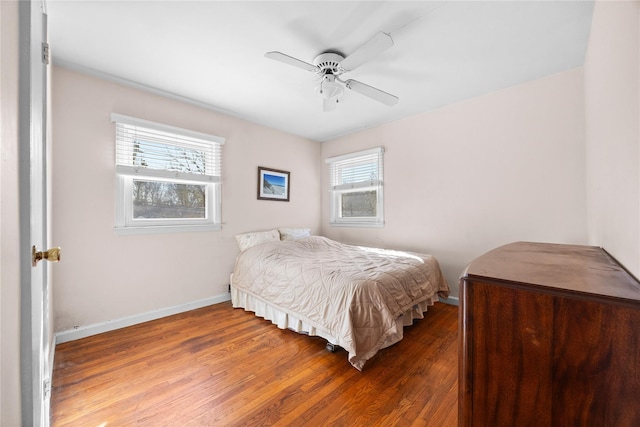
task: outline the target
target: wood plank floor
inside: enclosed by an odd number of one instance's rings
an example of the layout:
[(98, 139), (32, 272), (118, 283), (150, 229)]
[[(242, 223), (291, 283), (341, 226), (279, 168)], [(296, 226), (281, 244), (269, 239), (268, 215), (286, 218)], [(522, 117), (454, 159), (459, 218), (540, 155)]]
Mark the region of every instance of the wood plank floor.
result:
[(240, 309), (233, 309), (229, 303), (222, 303), (134, 326), (58, 345), (55, 354), (51, 408), (52, 426), (244, 426), (248, 425), (309, 426), (457, 426), (457, 307), (439, 303), (430, 308), (423, 319), (406, 328), (404, 340), (380, 352), (359, 372), (348, 363), (346, 351), (327, 352), (323, 339), (280, 329), (268, 322)]

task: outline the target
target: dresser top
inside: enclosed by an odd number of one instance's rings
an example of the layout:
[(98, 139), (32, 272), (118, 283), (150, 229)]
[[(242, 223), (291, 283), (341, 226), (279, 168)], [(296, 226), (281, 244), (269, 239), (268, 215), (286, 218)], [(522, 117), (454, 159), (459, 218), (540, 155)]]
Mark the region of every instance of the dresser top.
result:
[(462, 279), (483, 278), (521, 284), (538, 286), (557, 291), (589, 295), (594, 295), (634, 301), (640, 301), (640, 283), (623, 268), (602, 248), (589, 246), (525, 242), (517, 242), (494, 249), (477, 258), (470, 263), (463, 275)]

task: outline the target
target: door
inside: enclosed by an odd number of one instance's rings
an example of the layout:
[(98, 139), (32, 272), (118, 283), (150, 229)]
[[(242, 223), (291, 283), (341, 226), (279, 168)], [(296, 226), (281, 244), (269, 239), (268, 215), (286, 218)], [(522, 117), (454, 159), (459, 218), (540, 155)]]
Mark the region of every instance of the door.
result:
[[(35, 263), (33, 259), (36, 251), (47, 247), (46, 146), (47, 130), (47, 71), (48, 57), (44, 62), (43, 53), (49, 51), (46, 42), (46, 18), (43, 1), (19, 1), (19, 41), (20, 45), (19, 70), (19, 183), (21, 307), (21, 382), (22, 426), (49, 426), (49, 406), (50, 374), (49, 359), (51, 342), (49, 330), (49, 299), (47, 262)], [(46, 253), (39, 253), (40, 258), (50, 255)]]

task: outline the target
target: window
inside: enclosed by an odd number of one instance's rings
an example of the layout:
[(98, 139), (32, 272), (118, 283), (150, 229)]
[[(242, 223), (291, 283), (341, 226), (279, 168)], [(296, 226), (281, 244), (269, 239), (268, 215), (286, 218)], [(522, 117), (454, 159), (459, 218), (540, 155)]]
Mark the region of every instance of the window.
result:
[(116, 124), (116, 136), (115, 140), (117, 192), (116, 209), (116, 230), (124, 232), (211, 230), (220, 229), (221, 179), (221, 146), (225, 143), (222, 138), (112, 113), (110, 120)]
[(329, 167), (329, 188), (331, 195), (331, 225), (382, 227), (384, 223), (383, 208), (383, 159), (384, 149), (380, 147), (364, 151), (326, 159)]

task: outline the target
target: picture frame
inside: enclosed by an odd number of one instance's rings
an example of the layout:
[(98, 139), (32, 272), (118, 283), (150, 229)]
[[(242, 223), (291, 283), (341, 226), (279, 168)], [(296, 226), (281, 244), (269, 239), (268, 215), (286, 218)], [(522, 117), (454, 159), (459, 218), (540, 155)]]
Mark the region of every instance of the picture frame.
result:
[(261, 200), (289, 201), (290, 189), (290, 172), (281, 170), (258, 166), (258, 191), (257, 198)]

